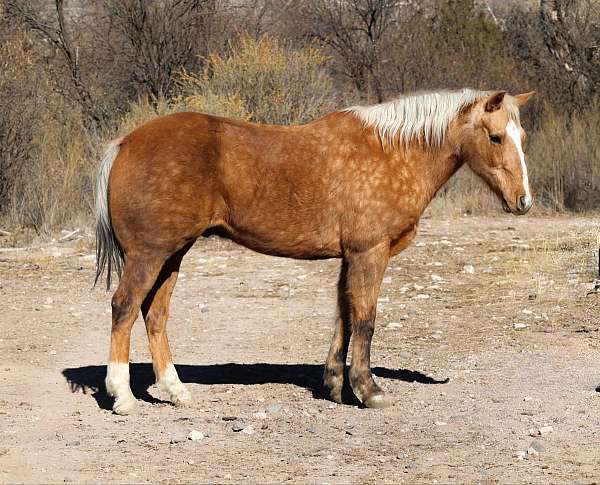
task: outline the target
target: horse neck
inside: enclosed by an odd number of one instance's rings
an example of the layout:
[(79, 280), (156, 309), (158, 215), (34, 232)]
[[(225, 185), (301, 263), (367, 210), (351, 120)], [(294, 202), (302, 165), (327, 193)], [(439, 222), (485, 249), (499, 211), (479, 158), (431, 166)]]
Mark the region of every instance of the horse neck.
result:
[(435, 195), (458, 170), (463, 165), (463, 161), (459, 155), (452, 142), (446, 141), (440, 148), (434, 150), (418, 146), (410, 147), (404, 154), (405, 162), (412, 163), (416, 165), (415, 175), (416, 174), (418, 186), (422, 188), (423, 206), (423, 210), (435, 196)]

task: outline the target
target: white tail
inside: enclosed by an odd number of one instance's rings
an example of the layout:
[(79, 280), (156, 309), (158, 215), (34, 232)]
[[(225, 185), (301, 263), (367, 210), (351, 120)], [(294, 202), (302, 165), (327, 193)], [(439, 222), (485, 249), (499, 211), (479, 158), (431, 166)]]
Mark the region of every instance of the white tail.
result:
[(115, 237), (113, 230), (108, 203), (108, 185), (109, 175), (114, 161), (118, 155), (122, 138), (111, 142), (100, 163), (96, 189), (96, 205), (95, 209), (96, 217), (96, 275), (94, 284), (96, 284), (106, 268), (107, 290), (111, 285), (111, 275), (114, 268), (119, 277), (121, 276), (124, 258), (122, 249)]

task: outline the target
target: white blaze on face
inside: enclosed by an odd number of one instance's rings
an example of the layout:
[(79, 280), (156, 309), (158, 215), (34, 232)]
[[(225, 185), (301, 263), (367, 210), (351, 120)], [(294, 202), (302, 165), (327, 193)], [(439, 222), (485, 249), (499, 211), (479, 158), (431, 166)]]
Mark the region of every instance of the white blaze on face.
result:
[(520, 160), (522, 172), (523, 182), (523, 186), (525, 190), (526, 204), (528, 205), (531, 201), (531, 196), (528, 178), (527, 168), (525, 162), (525, 158), (521, 143), (520, 131), (518, 127), (514, 121), (510, 120), (506, 127), (506, 132), (507, 134), (515, 144)]

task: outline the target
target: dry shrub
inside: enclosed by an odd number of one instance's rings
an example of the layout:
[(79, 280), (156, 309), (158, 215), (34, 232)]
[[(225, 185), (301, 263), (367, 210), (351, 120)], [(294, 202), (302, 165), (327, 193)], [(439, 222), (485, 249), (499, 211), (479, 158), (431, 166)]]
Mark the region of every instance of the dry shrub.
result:
[(136, 101), (130, 104), (127, 112), (117, 120), (117, 132), (118, 136), (123, 136), (132, 131), (141, 125), (157, 117), (167, 115), (177, 111), (177, 107), (170, 101), (163, 97), (155, 98), (149, 95), (143, 95)]
[(83, 120), (80, 112), (73, 111), (59, 121), (47, 115), (40, 115), (40, 125), (32, 141), (31, 156), (26, 164), (13, 173), (12, 184), (11, 213), (16, 222), (32, 227), (38, 233), (47, 233), (54, 227), (71, 222), (73, 218), (80, 216), (89, 220), (92, 204), (93, 182), (95, 175), (95, 166), (91, 161), (90, 153), (94, 151), (89, 143), (89, 137), (83, 126)]
[(89, 219), (90, 212), (92, 172), (89, 160), (92, 149), (80, 110), (72, 105), (68, 105), (56, 91), (56, 87), (47, 77), (43, 68), (45, 52), (34, 50), (28, 36), (18, 30), (8, 33), (0, 48), (0, 61), (3, 71), (0, 81), (0, 183), (0, 200), (3, 217), (13, 224), (30, 228), (39, 234), (48, 232), (53, 228), (80, 214)]
[(469, 167), (465, 165), (459, 171), (438, 193), (427, 210), (428, 214), (435, 216), (467, 214), (492, 214), (502, 210), (501, 205), (497, 197), (480, 177), (475, 174)]
[(598, 136), (600, 123), (600, 100), (594, 100), (586, 110), (570, 115), (555, 109), (547, 108), (541, 119), (540, 126), (531, 136), (531, 141), (528, 153), (531, 160), (532, 184), (536, 191), (539, 201), (557, 210), (591, 210), (600, 208), (600, 137)]
[(246, 37), (242, 37), (231, 45), (226, 55), (211, 54), (207, 59), (205, 70), (199, 74), (182, 72), (177, 80), (182, 92), (178, 100), (180, 104), (213, 114), (233, 116), (257, 122), (286, 124), (306, 122), (335, 108), (335, 98), (332, 81), (323, 68), (327, 60), (317, 48), (309, 47), (298, 50), (287, 49), (274, 39), (267, 37), (256, 40)]

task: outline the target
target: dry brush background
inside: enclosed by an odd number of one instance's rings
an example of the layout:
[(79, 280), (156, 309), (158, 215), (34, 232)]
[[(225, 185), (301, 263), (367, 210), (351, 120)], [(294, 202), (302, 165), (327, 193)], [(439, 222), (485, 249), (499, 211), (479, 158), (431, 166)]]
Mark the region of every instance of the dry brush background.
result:
[[(597, 0), (543, 0), (539, 2), (507, 2), (496, 0), (307, 0), (299, 3), (287, 0), (103, 0), (1, 0), (0, 7), (0, 216), (7, 226), (21, 228), (21, 237), (43, 236), (64, 225), (90, 225), (94, 176), (104, 143), (155, 116), (179, 110), (196, 110), (262, 122), (302, 123), (337, 108), (360, 102), (377, 102), (411, 90), (466, 87), (540, 92), (535, 104), (525, 114), (524, 124), (530, 135), (529, 158), (537, 200), (550, 211), (597, 209), (600, 201), (600, 103), (600, 5)], [(466, 170), (441, 194), (434, 207), (436, 211), (480, 212), (497, 203)]]

